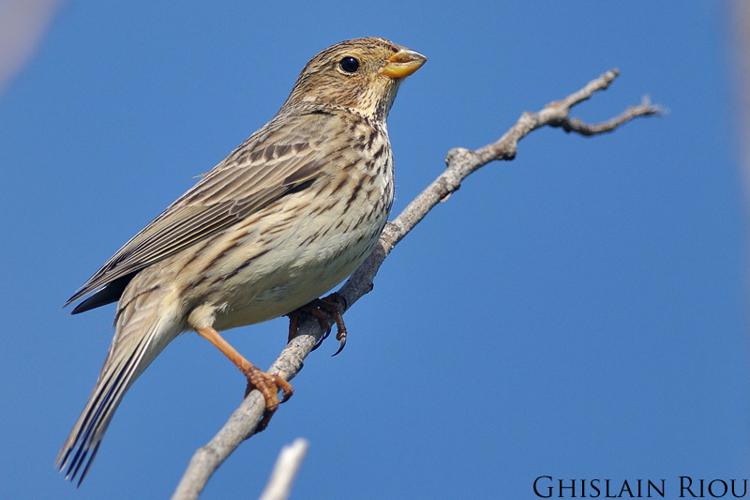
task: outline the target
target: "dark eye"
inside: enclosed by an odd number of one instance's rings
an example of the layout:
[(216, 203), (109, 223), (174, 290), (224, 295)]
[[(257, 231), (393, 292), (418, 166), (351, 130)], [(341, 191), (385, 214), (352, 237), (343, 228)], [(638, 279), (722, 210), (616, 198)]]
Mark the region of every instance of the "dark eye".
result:
[(360, 62), (355, 58), (351, 56), (347, 56), (342, 58), (339, 64), (342, 70), (348, 73), (354, 73), (358, 70)]

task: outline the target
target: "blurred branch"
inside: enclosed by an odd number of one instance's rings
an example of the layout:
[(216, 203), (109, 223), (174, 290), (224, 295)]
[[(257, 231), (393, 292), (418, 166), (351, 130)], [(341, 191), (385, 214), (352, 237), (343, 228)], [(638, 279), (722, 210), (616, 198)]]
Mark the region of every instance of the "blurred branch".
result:
[(280, 453), (267, 485), (260, 497), (260, 500), (286, 500), (290, 495), (292, 484), (304, 458), (308, 448), (308, 443), (305, 439), (299, 438), (291, 444), (284, 447)]
[(736, 105), (733, 110), (736, 114), (736, 120), (738, 124), (738, 144), (739, 142), (744, 182), (744, 190), (746, 209), (750, 198), (750, 66), (750, 3), (745, 0), (734, 0), (733, 9), (729, 11), (732, 25), (734, 46), (732, 52), (733, 59), (734, 93)]
[(6, 0), (0, 3), (0, 93), (5, 89), (30, 58), (48, 27), (58, 7), (59, 0)]
[[(446, 157), (447, 168), (392, 221), (386, 225), (376, 249), (337, 292), (345, 299), (347, 309), (372, 290), (374, 277), (388, 254), (438, 203), (445, 200), (460, 187), (463, 180), (473, 172), (494, 160), (512, 160), (516, 154), (518, 142), (533, 131), (546, 126), (559, 127), (567, 131), (589, 136), (610, 132), (636, 118), (661, 114), (661, 110), (645, 100), (639, 105), (630, 108), (620, 115), (606, 122), (591, 125), (569, 116), (571, 109), (590, 98), (597, 92), (607, 89), (618, 75), (618, 70), (610, 70), (592, 81), (579, 90), (559, 101), (548, 104), (538, 112), (522, 114), (513, 126), (495, 142), (477, 149), (453, 148)], [(177, 500), (196, 499), (213, 473), (243, 441), (257, 432), (264, 413), (264, 400), (258, 391), (252, 391), (232, 414), (226, 423), (210, 441), (195, 452), (173, 496)], [(288, 343), (270, 369), (289, 380), (298, 374), (306, 357), (325, 334), (317, 321), (308, 317), (300, 323), (299, 334)]]

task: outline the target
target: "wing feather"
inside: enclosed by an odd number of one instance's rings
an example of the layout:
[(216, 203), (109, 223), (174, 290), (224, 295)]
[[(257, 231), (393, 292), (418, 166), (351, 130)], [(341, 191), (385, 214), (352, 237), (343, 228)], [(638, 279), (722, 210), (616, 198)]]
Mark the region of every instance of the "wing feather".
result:
[(124, 277), (135, 273), (228, 228), (252, 214), (277, 202), (286, 195), (308, 186), (322, 174), (323, 168), (337, 151), (325, 148), (323, 138), (341, 132), (342, 121), (334, 116), (312, 112), (278, 116), (246, 141), (209, 172), (194, 186), (124, 245), (67, 301), (67, 305)]

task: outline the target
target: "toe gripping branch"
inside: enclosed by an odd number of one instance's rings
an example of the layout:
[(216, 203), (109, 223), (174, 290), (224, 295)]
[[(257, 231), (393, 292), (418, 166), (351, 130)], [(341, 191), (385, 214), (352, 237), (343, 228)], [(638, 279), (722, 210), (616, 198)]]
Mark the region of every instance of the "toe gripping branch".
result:
[(336, 338), (339, 342), (339, 346), (333, 356), (338, 355), (345, 348), (347, 337), (347, 331), (345, 323), (343, 319), (343, 313), (347, 307), (346, 301), (343, 296), (335, 292), (323, 298), (317, 299), (294, 311), (288, 315), (290, 319), (288, 340), (291, 341), (299, 332), (300, 319), (304, 315), (311, 316), (316, 319), (325, 333), (313, 349), (317, 349), (330, 334), (333, 325), (335, 324), (337, 328)]

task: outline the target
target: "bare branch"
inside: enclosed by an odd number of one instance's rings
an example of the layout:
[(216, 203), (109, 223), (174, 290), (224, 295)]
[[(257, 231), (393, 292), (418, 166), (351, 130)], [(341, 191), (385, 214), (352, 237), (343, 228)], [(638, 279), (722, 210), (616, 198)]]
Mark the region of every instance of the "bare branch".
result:
[[(384, 260), (398, 242), (420, 222), (436, 204), (447, 199), (450, 194), (458, 189), (465, 178), (478, 169), (494, 160), (510, 160), (515, 157), (518, 142), (534, 130), (547, 126), (559, 127), (566, 131), (588, 136), (610, 132), (635, 118), (662, 114), (661, 109), (644, 100), (641, 104), (630, 108), (620, 115), (600, 124), (588, 124), (569, 116), (571, 109), (590, 98), (594, 93), (608, 88), (618, 75), (618, 70), (610, 70), (563, 99), (549, 104), (536, 113), (523, 113), (512, 127), (495, 142), (474, 150), (455, 148), (450, 151), (445, 159), (447, 168), (391, 222), (387, 224), (374, 251), (349, 279), (338, 292), (345, 300), (348, 308), (372, 290), (374, 278)], [(213, 473), (240, 443), (254, 434), (263, 415), (264, 401), (258, 391), (252, 391), (209, 443), (198, 449), (192, 458), (174, 494), (173, 499), (196, 499)], [(299, 335), (290, 341), (270, 369), (289, 380), (296, 376), (303, 365), (303, 361), (324, 334), (319, 325), (313, 318), (301, 322)]]
[(659, 107), (651, 105), (650, 101), (648, 97), (644, 97), (640, 105), (628, 107), (623, 113), (604, 122), (593, 124), (586, 123), (576, 118), (567, 118), (558, 123), (550, 123), (551, 126), (559, 127), (568, 132), (574, 132), (584, 136), (589, 136), (601, 134), (613, 131), (625, 123), (637, 117), (663, 114), (664, 110)]
[(308, 442), (304, 439), (298, 438), (291, 444), (284, 447), (280, 453), (267, 485), (260, 497), (260, 500), (286, 500), (290, 495), (293, 482), (304, 458), (308, 448)]

